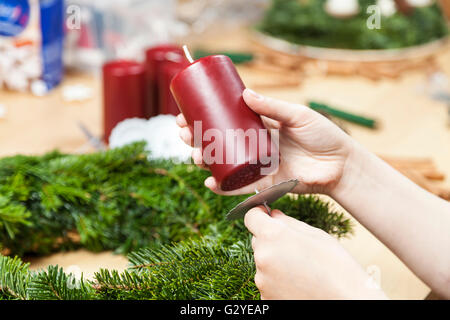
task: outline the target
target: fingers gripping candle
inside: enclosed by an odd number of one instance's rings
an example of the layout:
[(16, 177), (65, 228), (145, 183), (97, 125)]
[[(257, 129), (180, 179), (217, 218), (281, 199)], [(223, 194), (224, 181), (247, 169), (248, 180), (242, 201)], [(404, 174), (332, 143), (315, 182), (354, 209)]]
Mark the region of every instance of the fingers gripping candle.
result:
[(194, 135), (194, 144), (202, 148), (203, 158), (223, 191), (229, 191), (241, 188), (258, 180), (276, 169), (279, 162), (279, 156), (278, 149), (271, 139), (269, 132), (264, 126), (259, 115), (252, 111), (245, 103), (242, 96), (245, 87), (234, 66), (228, 57), (221, 55), (207, 56), (194, 62), (188, 53), (186, 55), (191, 64), (173, 78), (171, 84), (171, 90), (178, 105)]

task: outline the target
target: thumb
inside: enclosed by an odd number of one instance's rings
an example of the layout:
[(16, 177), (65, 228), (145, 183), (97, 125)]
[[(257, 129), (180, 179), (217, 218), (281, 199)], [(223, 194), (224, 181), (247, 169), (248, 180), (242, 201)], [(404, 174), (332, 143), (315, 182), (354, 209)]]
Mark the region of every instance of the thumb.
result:
[(269, 230), (273, 227), (272, 224), (272, 219), (265, 210), (265, 207), (259, 206), (249, 210), (246, 214), (244, 218), (244, 223), (247, 229), (256, 237), (260, 236), (265, 230)]
[(244, 89), (243, 96), (245, 102), (252, 110), (260, 115), (265, 116), (271, 119), (279, 121), (283, 124), (292, 127), (300, 127), (307, 123), (311, 111), (308, 107), (279, 100), (263, 96), (250, 89)]

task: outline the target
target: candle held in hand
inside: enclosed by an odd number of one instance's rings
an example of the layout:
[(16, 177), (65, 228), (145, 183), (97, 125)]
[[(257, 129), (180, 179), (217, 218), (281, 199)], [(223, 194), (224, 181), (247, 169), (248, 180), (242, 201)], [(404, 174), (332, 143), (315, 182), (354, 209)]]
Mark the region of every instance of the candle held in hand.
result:
[[(204, 159), (223, 192), (241, 188), (258, 180), (277, 168), (279, 160), (277, 147), (271, 141), (270, 134), (264, 126), (259, 115), (252, 111), (245, 103), (242, 96), (245, 87), (234, 66), (228, 57), (221, 55), (215, 55), (199, 59), (177, 74), (171, 82), (171, 90), (178, 105), (194, 135), (194, 140), (198, 141), (197, 131), (201, 133), (201, 146)], [(200, 125), (202, 130), (198, 130)]]

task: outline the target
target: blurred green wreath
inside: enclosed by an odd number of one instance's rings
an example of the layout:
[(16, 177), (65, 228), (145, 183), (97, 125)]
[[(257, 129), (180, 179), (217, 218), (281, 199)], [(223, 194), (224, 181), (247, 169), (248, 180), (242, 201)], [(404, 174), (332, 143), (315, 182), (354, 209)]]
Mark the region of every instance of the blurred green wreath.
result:
[(367, 21), (372, 13), (367, 13), (367, 8), (378, 2), (374, 0), (359, 0), (359, 13), (347, 18), (342, 18), (331, 15), (325, 10), (326, 0), (273, 0), (264, 17), (255, 28), (265, 34), (286, 40), (292, 43), (317, 47), (351, 49), (392, 49), (409, 47), (426, 43), (443, 38), (447, 35), (449, 30), (447, 22), (439, 6), (435, 3), (426, 7), (414, 7), (408, 15), (398, 11), (389, 16), (381, 16), (381, 29), (371, 29), (367, 27)]

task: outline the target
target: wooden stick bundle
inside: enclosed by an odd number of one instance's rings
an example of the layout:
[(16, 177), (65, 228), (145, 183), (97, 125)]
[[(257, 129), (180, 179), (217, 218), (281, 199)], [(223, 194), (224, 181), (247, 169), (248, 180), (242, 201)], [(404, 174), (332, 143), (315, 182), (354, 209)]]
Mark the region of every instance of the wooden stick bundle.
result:
[(255, 69), (272, 69), (276, 72), (283, 72), (296, 71), (300, 73), (306, 73), (314, 69), (318, 72), (325, 75), (346, 75), (350, 76), (359, 75), (375, 81), (385, 78), (397, 79), (404, 73), (413, 70), (437, 70), (436, 55), (432, 54), (423, 57), (409, 58), (401, 60), (391, 61), (345, 61), (319, 60), (273, 50), (257, 44), (253, 47), (256, 53), (256, 58), (252, 65)]

